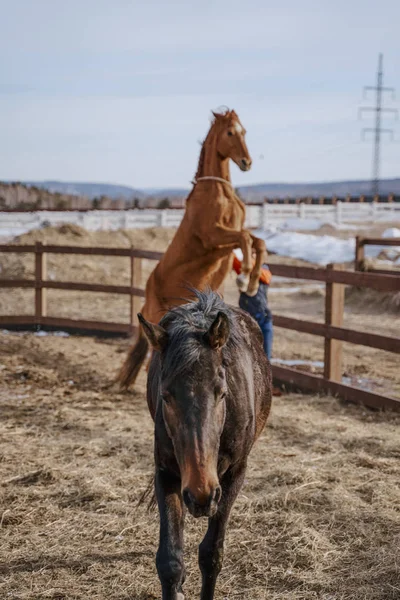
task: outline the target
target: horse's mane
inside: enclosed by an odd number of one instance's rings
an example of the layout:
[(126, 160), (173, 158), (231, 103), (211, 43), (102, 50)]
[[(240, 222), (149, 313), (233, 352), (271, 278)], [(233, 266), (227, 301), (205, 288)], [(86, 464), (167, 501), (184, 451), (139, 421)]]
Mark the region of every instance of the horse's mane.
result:
[(170, 380), (175, 378), (191, 368), (193, 364), (201, 359), (202, 352), (208, 347), (204, 341), (204, 335), (209, 329), (219, 313), (223, 313), (228, 319), (230, 330), (228, 342), (229, 346), (240, 346), (240, 334), (234, 312), (222, 299), (218, 294), (210, 290), (203, 292), (193, 289), (189, 289), (198, 299), (187, 304), (175, 307), (165, 314), (159, 324), (168, 331), (168, 345), (162, 361), (162, 371), (163, 379)]
[(202, 171), (204, 163), (205, 153), (205, 146), (207, 138), (203, 141), (201, 148), (198, 164), (197, 170), (195, 176), (195, 181), (199, 177)]

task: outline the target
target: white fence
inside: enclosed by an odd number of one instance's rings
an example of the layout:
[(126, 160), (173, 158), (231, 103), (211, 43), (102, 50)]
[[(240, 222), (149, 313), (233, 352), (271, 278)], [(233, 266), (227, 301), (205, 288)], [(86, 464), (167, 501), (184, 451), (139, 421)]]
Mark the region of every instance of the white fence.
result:
[(185, 210), (159, 210), (155, 209), (143, 210), (133, 210), (124, 211), (106, 211), (108, 210), (83, 212), (73, 211), (48, 211), (26, 212), (0, 212), (0, 236), (12, 236), (19, 235), (27, 231), (49, 225), (57, 225), (68, 223), (79, 225), (88, 230), (94, 231), (99, 230), (110, 230), (155, 227), (159, 226), (176, 227), (180, 224)]
[[(184, 213), (184, 209), (152, 209), (142, 210), (135, 209), (124, 211), (90, 211), (86, 212), (70, 211), (5, 212), (0, 212), (0, 237), (12, 237), (33, 229), (40, 228), (47, 224), (54, 225), (65, 223), (73, 223), (79, 225), (88, 230), (110, 230), (154, 227), (158, 226), (177, 227), (181, 221)], [(261, 228), (266, 229), (271, 226), (280, 226), (292, 219), (311, 220), (317, 220), (323, 223), (339, 224), (344, 223), (386, 221), (400, 220), (400, 203), (351, 203), (339, 202), (335, 205), (278, 204), (248, 205), (246, 209), (246, 226), (250, 228)]]
[(367, 222), (400, 220), (400, 203), (366, 203), (360, 202), (356, 203), (339, 202), (335, 205), (289, 204), (265, 204), (259, 207), (252, 206), (247, 208), (248, 214), (249, 227), (259, 227), (265, 229), (272, 225), (278, 226), (283, 224), (291, 219), (310, 220), (317, 220), (322, 223), (333, 224), (338, 224), (360, 222)]

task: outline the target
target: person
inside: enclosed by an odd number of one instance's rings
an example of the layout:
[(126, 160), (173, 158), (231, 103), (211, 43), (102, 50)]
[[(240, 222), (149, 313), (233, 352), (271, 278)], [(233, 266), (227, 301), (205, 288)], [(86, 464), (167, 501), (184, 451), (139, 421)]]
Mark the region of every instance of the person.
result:
[[(268, 290), (272, 277), (272, 275), (267, 264), (263, 264), (259, 284), (259, 288), (255, 296), (248, 296), (245, 291), (240, 293), (239, 304), (240, 308), (248, 313), (256, 320), (259, 325), (263, 335), (264, 345), (264, 349), (270, 361), (272, 356), (273, 332), (273, 326), (272, 313), (268, 306)], [(241, 261), (234, 251), (233, 268), (238, 275), (241, 273)]]

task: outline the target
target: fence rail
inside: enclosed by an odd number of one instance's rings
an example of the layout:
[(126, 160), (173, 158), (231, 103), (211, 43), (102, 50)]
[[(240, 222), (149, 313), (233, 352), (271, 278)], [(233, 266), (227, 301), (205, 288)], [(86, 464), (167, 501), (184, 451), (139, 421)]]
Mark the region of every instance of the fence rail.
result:
[(367, 266), (365, 258), (365, 248), (367, 245), (384, 246), (392, 247), (395, 246), (400, 246), (400, 238), (368, 238), (360, 236), (356, 236), (355, 259), (355, 269), (358, 271), (368, 271), (375, 274), (379, 274), (390, 275), (400, 277), (400, 271), (392, 269), (379, 269)]
[[(184, 208), (179, 209), (136, 209), (124, 210), (64, 211), (8, 212), (0, 212), (0, 234), (9, 236), (18, 235), (30, 230), (42, 227), (46, 224), (55, 225), (70, 223), (78, 225), (90, 231), (144, 228), (157, 226), (166, 227), (178, 227), (184, 215)], [(331, 204), (314, 204), (303, 202), (288, 204), (266, 201), (259, 204), (247, 204), (246, 209), (246, 226), (250, 228), (264, 229), (282, 224), (289, 219), (317, 219), (324, 223), (336, 224), (358, 222), (370, 222), (400, 219), (400, 202), (350, 202), (336, 201)]]
[[(130, 248), (86, 247), (51, 245), (46, 245), (39, 242), (33, 245), (14, 245), (0, 244), (0, 253), (34, 253), (35, 259), (35, 279), (0, 279), (0, 288), (24, 288), (35, 290), (35, 316), (28, 315), (12, 316), (0, 316), (0, 325), (33, 325), (37, 327), (55, 327), (94, 332), (98, 331), (122, 334), (132, 334), (137, 326), (137, 313), (140, 308), (141, 299), (145, 297), (145, 290), (141, 288), (142, 258), (157, 261), (161, 258), (162, 253)], [(47, 316), (47, 289), (57, 289), (62, 290), (120, 294), (129, 296), (130, 308), (130, 322), (125, 324), (75, 319), (67, 319)], [(89, 255), (123, 257), (130, 259), (130, 286), (47, 280), (47, 257), (49, 253), (60, 254)]]
[[(159, 260), (163, 253), (126, 248), (109, 248), (45, 245), (39, 242), (34, 245), (0, 245), (0, 252), (15, 253), (35, 253), (35, 279), (0, 279), (0, 288), (30, 288), (35, 290), (35, 306), (34, 315), (0, 316), (0, 325), (6, 327), (57, 328), (91, 332), (103, 332), (128, 335), (133, 333), (138, 325), (136, 316), (145, 293), (141, 286), (142, 272), (142, 259)], [(395, 275), (345, 271), (340, 265), (330, 265), (326, 268), (300, 267), (273, 263), (269, 266), (275, 276), (298, 279), (323, 281), (326, 285), (325, 322), (321, 323), (293, 318), (284, 315), (274, 314), (274, 326), (324, 337), (324, 373), (322, 377), (308, 374), (287, 367), (273, 366), (274, 377), (277, 382), (316, 392), (328, 392), (352, 402), (361, 403), (376, 408), (388, 408), (400, 411), (400, 400), (377, 394), (342, 383), (342, 342), (362, 345), (394, 353), (400, 354), (400, 339), (392, 337), (354, 330), (343, 327), (344, 299), (344, 286), (348, 285), (373, 289), (385, 292), (400, 292), (400, 278)], [(47, 289), (56, 289), (93, 292), (102, 292), (128, 295), (130, 304), (130, 323), (118, 323), (51, 317), (47, 315)], [(47, 265), (46, 258), (48, 253), (126, 257), (130, 259), (130, 286), (125, 286), (53, 281), (47, 279)], [(381, 245), (383, 240), (372, 239)]]

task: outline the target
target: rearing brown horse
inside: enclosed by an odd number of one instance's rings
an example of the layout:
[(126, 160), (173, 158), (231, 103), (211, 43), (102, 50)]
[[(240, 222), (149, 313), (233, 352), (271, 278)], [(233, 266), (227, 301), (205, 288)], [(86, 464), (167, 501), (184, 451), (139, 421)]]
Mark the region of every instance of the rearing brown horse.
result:
[(199, 301), (174, 308), (164, 316), (159, 325), (151, 324), (139, 315), (144, 330), (154, 350), (148, 374), (147, 394), (148, 406), (155, 423), (155, 487), (160, 516), (160, 541), (156, 562), (161, 583), (163, 600), (182, 600), (185, 571), (183, 559), (183, 531), (185, 507), (195, 517), (209, 517), (208, 531), (199, 548), (199, 560), (202, 576), (201, 600), (212, 600), (218, 575), (222, 567), (224, 539), (230, 511), (244, 480), (248, 456), (253, 445), (265, 426), (271, 403), (271, 367), (263, 349), (261, 332), (257, 324), (249, 315), (238, 308), (228, 307), (217, 294), (196, 292)]
[[(245, 206), (235, 193), (230, 178), (229, 162), (231, 158), (244, 171), (250, 170), (252, 162), (245, 141), (245, 130), (234, 110), (222, 114), (214, 113), (214, 120), (202, 147), (193, 189), (188, 198), (184, 217), (171, 243), (149, 278), (146, 287), (146, 297), (142, 311), (143, 317), (157, 323), (170, 306), (182, 303), (182, 286), (187, 285), (200, 290), (210, 289), (218, 290), (232, 268), (232, 250), (240, 247), (243, 253), (242, 271), (238, 279), (239, 287), (251, 296), (257, 292), (260, 273), (266, 250), (265, 242), (255, 237), (244, 228)], [(139, 327), (139, 336), (135, 344), (130, 350), (117, 378), (121, 386), (126, 388), (135, 381), (148, 352), (148, 342)], [(256, 262), (252, 269), (252, 248), (256, 253)]]

